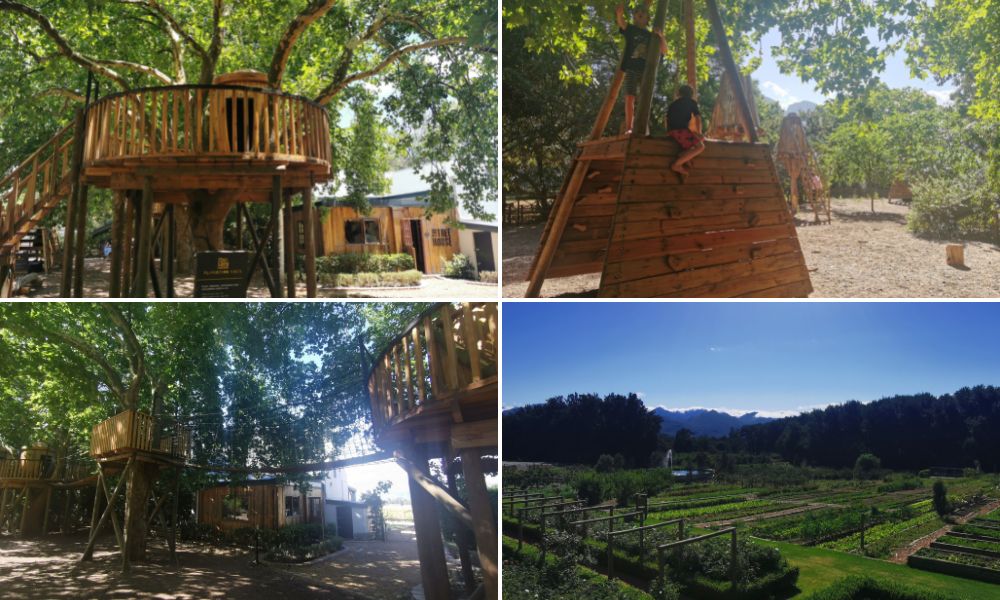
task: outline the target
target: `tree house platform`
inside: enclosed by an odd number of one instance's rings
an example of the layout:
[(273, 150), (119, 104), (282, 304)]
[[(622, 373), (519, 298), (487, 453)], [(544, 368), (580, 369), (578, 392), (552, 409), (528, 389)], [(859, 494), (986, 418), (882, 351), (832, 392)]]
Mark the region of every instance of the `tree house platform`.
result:
[(558, 211), (552, 210), (531, 273), (537, 270), (539, 257), (548, 243), (557, 244), (545, 277), (556, 277), (601, 272), (600, 297), (803, 297), (813, 291), (806, 265), (767, 144), (705, 140), (706, 150), (692, 162), (690, 174), (684, 178), (669, 168), (681, 150), (672, 138), (653, 136), (619, 136), (584, 142), (556, 203), (571, 202), (568, 219), (558, 240), (548, 240)]
[(420, 316), (377, 357), (368, 378), (376, 439), (385, 447), (408, 443), (452, 443), (454, 448), (493, 446), (497, 445), (498, 351), (498, 317), (496, 303), (463, 303), (459, 309), (447, 304), (436, 307)]
[(166, 430), (158, 426), (155, 419), (150, 415), (134, 410), (126, 410), (94, 426), (92, 433), (90, 455), (101, 463), (121, 462), (128, 460), (130, 456), (136, 455), (140, 460), (173, 464), (183, 464), (190, 452), (190, 431), (175, 426)]

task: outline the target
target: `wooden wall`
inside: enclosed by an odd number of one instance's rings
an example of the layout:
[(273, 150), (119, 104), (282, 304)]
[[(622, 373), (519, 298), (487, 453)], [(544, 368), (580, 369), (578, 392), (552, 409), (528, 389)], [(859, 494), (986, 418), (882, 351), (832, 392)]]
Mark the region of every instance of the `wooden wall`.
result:
[[(444, 263), (459, 251), (459, 230), (446, 224), (447, 219), (457, 220), (457, 212), (435, 215), (426, 220), (423, 207), (373, 207), (371, 214), (363, 218), (377, 220), (379, 225), (380, 244), (348, 244), (346, 240), (345, 221), (361, 219), (361, 215), (352, 207), (336, 206), (327, 208), (318, 228), (317, 245), (317, 255), (329, 255), (353, 252), (392, 253), (407, 252), (404, 246), (403, 222), (410, 219), (418, 219), (421, 223), (426, 273), (438, 274), (443, 271)], [(451, 246), (437, 246), (433, 244), (432, 229), (451, 229)], [(301, 211), (296, 211), (294, 229), (297, 237), (299, 229), (298, 222), (301, 218)], [(304, 250), (296, 243), (298, 251)]]
[[(197, 518), (200, 524), (215, 525), (225, 530), (259, 526), (272, 529), (284, 526), (310, 522), (307, 513), (309, 504), (308, 499), (292, 486), (272, 485), (233, 486), (220, 486), (204, 489), (199, 492)], [(230, 494), (246, 494), (248, 498), (248, 521), (223, 517), (223, 501)], [(299, 496), (300, 508), (299, 516), (285, 517), (285, 496)], [(321, 488), (316, 484), (306, 496), (320, 499), (320, 507), (325, 499)]]

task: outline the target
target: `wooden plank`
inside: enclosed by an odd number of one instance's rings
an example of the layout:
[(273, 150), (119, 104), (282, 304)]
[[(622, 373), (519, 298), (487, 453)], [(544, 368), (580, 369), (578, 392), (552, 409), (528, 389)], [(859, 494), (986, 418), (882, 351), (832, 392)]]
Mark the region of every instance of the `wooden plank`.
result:
[(665, 202), (655, 202), (624, 204), (619, 207), (615, 219), (615, 223), (636, 223), (660, 219), (683, 220), (704, 217), (733, 215), (748, 212), (764, 212), (776, 210), (787, 210), (783, 200), (772, 197), (763, 198), (727, 198), (707, 200), (673, 200)]
[(399, 350), (398, 345), (394, 345), (392, 349), (392, 356), (391, 360), (395, 376), (396, 399), (397, 415), (405, 414), (406, 410), (404, 406), (405, 401), (405, 393), (402, 387), (403, 382), (400, 365)]
[(699, 164), (696, 168), (692, 168), (691, 173), (681, 182), (676, 172), (664, 169), (634, 168), (627, 169), (621, 179), (623, 184), (634, 185), (675, 185), (726, 184), (778, 183), (769, 169), (762, 168), (756, 169), (733, 169), (724, 172)]
[(415, 362), (417, 386), (417, 397), (418, 405), (422, 406), (425, 402), (426, 397), (425, 388), (426, 388), (424, 362), (424, 356), (420, 341), (419, 327), (414, 327), (411, 332), (413, 347), (413, 354)]
[[(705, 151), (695, 159), (696, 161), (706, 158), (752, 158), (758, 160), (767, 160), (770, 150), (767, 144), (740, 142), (725, 142), (710, 140), (705, 141)], [(657, 155), (676, 156), (680, 150), (679, 146), (672, 138), (665, 136), (650, 136), (648, 137), (632, 137), (629, 149), (629, 160), (635, 155)]]
[(471, 448), (492, 448), (498, 446), (498, 419), (489, 419), (451, 425), (451, 447), (457, 450)]
[(431, 386), (431, 392), (434, 400), (438, 399), (440, 394), (442, 373), (441, 358), (439, 354), (438, 347), (435, 341), (432, 322), (430, 316), (425, 316), (423, 320), (424, 334), (426, 342), (430, 372)]
[(739, 262), (748, 262), (754, 259), (792, 253), (800, 253), (799, 245), (796, 239), (781, 239), (707, 251), (698, 251), (674, 254), (658, 257), (608, 264), (603, 276), (603, 281), (609, 284), (678, 272), (686, 270)]
[(196, 126), (195, 149), (197, 152), (201, 152), (203, 148), (202, 126), (204, 110), (203, 109), (203, 90), (199, 89), (196, 92), (196, 99), (194, 108), (195, 112), (195, 128)]
[(794, 225), (784, 224), (775, 226), (707, 233), (698, 233), (626, 243), (616, 242), (610, 245), (607, 258), (608, 263), (639, 259), (692, 251), (736, 246), (748, 243), (795, 237)]
[(789, 223), (792, 219), (786, 210), (777, 210), (764, 212), (750, 211), (735, 213), (728, 215), (716, 215), (686, 219), (666, 219), (620, 223), (615, 228), (611, 236), (611, 242), (629, 242), (642, 239), (657, 238), (703, 232), (708, 232), (771, 226)]
[(792, 282), (765, 289), (755, 291), (739, 295), (738, 297), (751, 298), (786, 298), (807, 297), (813, 290), (810, 282), (806, 280), (798, 280)]
[(402, 347), (402, 355), (404, 362), (405, 387), (405, 392), (407, 404), (407, 410), (412, 410), (416, 405), (413, 388), (411, 365), (411, 352), (407, 338), (403, 337), (399, 343)]
[(783, 285), (799, 282), (803, 285), (811, 287), (808, 281), (808, 274), (802, 266), (766, 273), (755, 273), (746, 276), (687, 290), (673, 294), (667, 294), (662, 297), (677, 297), (681, 298), (694, 297), (738, 297), (750, 294), (756, 291), (775, 289), (785, 289)]
[(462, 306), (463, 317), (461, 325), (463, 335), (469, 356), (472, 378), (473, 383), (482, 380), (481, 361), (481, 353), (478, 345), (480, 341), (481, 337), (470, 303), (464, 302)]
[(773, 184), (710, 184), (675, 186), (653, 185), (623, 185), (621, 190), (619, 204), (642, 202), (681, 200), (706, 200), (744, 197), (746, 198), (781, 197), (780, 190), (777, 185)]
[[(756, 276), (774, 271), (791, 270), (802, 271), (802, 257), (795, 253), (767, 257), (744, 263), (733, 263), (668, 274), (615, 284), (602, 286), (599, 293), (600, 297), (663, 297), (667, 296), (694, 297), (713, 295), (717, 293), (729, 296), (728, 291), (721, 285), (742, 278)], [(771, 284), (762, 287), (773, 287)]]
[(446, 303), (441, 307), (440, 316), (442, 321), (446, 354), (444, 366), (446, 375), (447, 389), (449, 391), (457, 390), (459, 385), (458, 374), (458, 362), (454, 336), (454, 320), (452, 308), (450, 304)]

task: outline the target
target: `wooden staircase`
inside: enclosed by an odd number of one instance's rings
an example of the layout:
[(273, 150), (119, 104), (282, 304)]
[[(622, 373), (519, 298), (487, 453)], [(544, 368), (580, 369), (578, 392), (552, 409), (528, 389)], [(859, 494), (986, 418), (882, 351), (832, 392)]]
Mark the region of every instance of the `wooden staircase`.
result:
[(72, 188), (70, 177), (73, 141), (73, 127), (69, 126), (59, 132), (7, 175), (0, 180), (0, 293), (6, 288), (13, 273), (14, 263), (24, 237), (36, 229), (40, 222), (69, 195)]

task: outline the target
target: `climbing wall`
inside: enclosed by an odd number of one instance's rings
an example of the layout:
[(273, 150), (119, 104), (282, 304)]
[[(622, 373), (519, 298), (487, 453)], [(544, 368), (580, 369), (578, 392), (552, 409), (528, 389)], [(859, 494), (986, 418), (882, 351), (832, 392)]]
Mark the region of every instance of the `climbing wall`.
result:
[(813, 290), (795, 230), (766, 144), (707, 142), (705, 152), (694, 160), (691, 173), (684, 182), (669, 168), (679, 151), (677, 144), (670, 138), (636, 137), (629, 140), (625, 150), (623, 173), (608, 240), (599, 297), (805, 297)]

